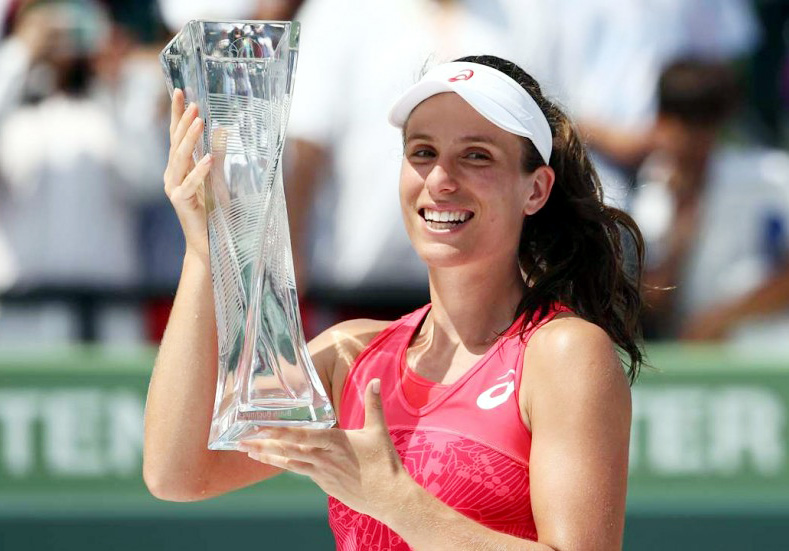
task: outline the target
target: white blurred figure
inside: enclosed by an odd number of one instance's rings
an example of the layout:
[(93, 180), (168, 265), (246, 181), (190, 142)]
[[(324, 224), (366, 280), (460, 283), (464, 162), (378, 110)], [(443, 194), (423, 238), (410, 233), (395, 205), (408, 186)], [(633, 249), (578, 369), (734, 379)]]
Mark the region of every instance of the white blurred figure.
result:
[(684, 59), (667, 67), (660, 82), (659, 107), (655, 131), (657, 149), (642, 166), (631, 210), (643, 233), (647, 246), (646, 284), (662, 288), (676, 288), (670, 291), (651, 291), (648, 296), (655, 336), (702, 340), (732, 339), (764, 349), (789, 344), (789, 156), (785, 152), (749, 145), (721, 143), (722, 130), (732, 114), (739, 95), (735, 76), (723, 65)]
[(535, 8), (541, 10), (544, 56), (548, 61), (549, 81), (555, 85), (553, 92), (564, 101), (597, 155), (597, 164), (611, 201), (623, 207), (628, 189), (626, 172), (634, 170), (652, 147), (651, 129), (656, 115), (656, 87), (661, 71), (673, 59), (686, 56), (718, 61), (739, 59), (752, 52), (761, 36), (751, 0), (553, 0)]
[(161, 17), (164, 24), (171, 32), (176, 33), (190, 20), (199, 19), (217, 20), (226, 19), (247, 19), (251, 18), (255, 10), (258, 0), (159, 0), (158, 4)]
[[(137, 270), (132, 203), (118, 169), (119, 148), (114, 116), (100, 100), (101, 92), (95, 73), (96, 58), (108, 39), (111, 21), (98, 3), (83, 0), (23, 3), (17, 14), (12, 33), (0, 46), (0, 224), (7, 237), (16, 269), (15, 286), (21, 288), (60, 286), (112, 288), (136, 284)], [(7, 342), (54, 340), (61, 341), (77, 338), (77, 322), (74, 311), (62, 304), (5, 306), (0, 317), (0, 340)], [(109, 306), (99, 311), (98, 338), (106, 340), (138, 340), (141, 335), (140, 312), (127, 306)]]
[(522, 41), (536, 21), (514, 17), (513, 7), (517, 2), (470, 0), (398, 0), (371, 2), (364, 0), (307, 0), (296, 17), (301, 23), (301, 41), (294, 96), (287, 133), (290, 140), (285, 149), (285, 181), (300, 293), (311, 285), (343, 289), (423, 289), (427, 282), (425, 267), (413, 251), (402, 223), (398, 193), (398, 180), (402, 157), (402, 137), (386, 120), (389, 107), (404, 90), (416, 81), (426, 67), (466, 55), (492, 54), (511, 59), (529, 71), (532, 65)]

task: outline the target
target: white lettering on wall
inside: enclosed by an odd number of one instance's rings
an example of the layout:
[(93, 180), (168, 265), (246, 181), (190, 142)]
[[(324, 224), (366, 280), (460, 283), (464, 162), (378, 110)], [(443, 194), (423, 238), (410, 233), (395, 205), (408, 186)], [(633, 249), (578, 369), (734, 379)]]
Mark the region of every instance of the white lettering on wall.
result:
[(37, 408), (37, 391), (31, 390), (17, 390), (13, 391), (0, 391), (0, 434), (2, 438), (0, 449), (3, 470), (15, 477), (22, 477), (33, 471), (34, 461), (34, 445), (32, 436), (33, 432), (32, 427), (38, 413)]
[(786, 417), (784, 405), (778, 396), (771, 392), (760, 389), (731, 387), (709, 396), (710, 429), (709, 466), (717, 474), (732, 475), (745, 468), (750, 467), (756, 472), (766, 476), (778, 474), (785, 464), (786, 444), (784, 440)]
[(44, 420), (43, 457), (47, 470), (58, 476), (82, 475), (89, 476), (99, 476), (103, 474), (103, 463), (101, 455), (101, 428), (98, 422), (102, 413), (101, 408), (101, 391), (96, 389), (69, 389), (49, 394), (42, 406)]
[(41, 475), (61, 477), (87, 477), (112, 475), (138, 476), (142, 458), (144, 398), (140, 394), (124, 389), (80, 388), (65, 388), (50, 391), (29, 389), (0, 390), (0, 476), (23, 478), (39, 470)]
[(633, 389), (633, 424), (631, 436), (630, 470), (640, 469), (659, 476), (705, 475), (734, 476), (746, 471), (770, 477), (786, 469), (786, 405), (779, 394), (767, 388), (740, 386), (714, 388), (690, 386)]
[(143, 424), (144, 412), (144, 405), (139, 394), (127, 390), (119, 389), (106, 395), (106, 401), (112, 405), (113, 414), (108, 418), (109, 445), (107, 453), (107, 458), (114, 472), (119, 475), (134, 475), (139, 471), (144, 437), (144, 428)]

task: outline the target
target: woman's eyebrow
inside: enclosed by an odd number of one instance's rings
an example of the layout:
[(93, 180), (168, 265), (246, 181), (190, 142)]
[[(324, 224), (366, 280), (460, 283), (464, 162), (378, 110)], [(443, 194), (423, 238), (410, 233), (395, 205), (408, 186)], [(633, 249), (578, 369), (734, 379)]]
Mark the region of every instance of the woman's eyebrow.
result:
[(477, 142), (486, 143), (491, 145), (498, 146), (498, 142), (493, 138), (489, 136), (483, 135), (474, 135), (470, 136), (465, 136), (459, 139), (459, 141), (464, 143), (473, 142)]
[(430, 135), (422, 133), (417, 133), (415, 134), (411, 134), (406, 136), (406, 140), (404, 141), (408, 142), (414, 140), (431, 140), (432, 138)]
[[(459, 138), (458, 142), (464, 143), (477, 142), (482, 143), (486, 143), (491, 145), (498, 146), (498, 141), (489, 136), (483, 135), (471, 135)], [(411, 134), (406, 137), (406, 142), (409, 142), (413, 140), (425, 140), (429, 141), (433, 139), (430, 135), (423, 133), (414, 133), (416, 134)]]

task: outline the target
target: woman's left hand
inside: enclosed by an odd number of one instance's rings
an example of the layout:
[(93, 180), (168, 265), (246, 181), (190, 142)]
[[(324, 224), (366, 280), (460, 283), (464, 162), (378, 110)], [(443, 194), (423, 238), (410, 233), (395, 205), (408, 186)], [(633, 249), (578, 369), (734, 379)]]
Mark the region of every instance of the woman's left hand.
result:
[(293, 428), (285, 427), (268, 427), (262, 432), (266, 437), (262, 439), (245, 440), (239, 447), (239, 451), (245, 451), (253, 459), (309, 477), (328, 494), (355, 510), (381, 520), (397, 501), (401, 491), (407, 491), (408, 484), (415, 484), (406, 471), (392, 442), (386, 424), (380, 396), (380, 381), (374, 378), (367, 386), (365, 394), (365, 423), (363, 428), (358, 430)]

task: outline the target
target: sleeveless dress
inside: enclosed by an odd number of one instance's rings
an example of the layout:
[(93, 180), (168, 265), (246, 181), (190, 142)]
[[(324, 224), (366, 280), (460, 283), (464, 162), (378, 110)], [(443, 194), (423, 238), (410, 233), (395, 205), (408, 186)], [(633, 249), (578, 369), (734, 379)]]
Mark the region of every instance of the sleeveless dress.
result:
[[(340, 429), (361, 429), (364, 424), (364, 391), (372, 378), (381, 379), (381, 399), (391, 438), (405, 468), (413, 479), (441, 501), (470, 518), (494, 530), (525, 539), (538, 539), (529, 494), (529, 462), (531, 434), (522, 421), (518, 401), (525, 345), (533, 332), (566, 308), (558, 307), (530, 326), (521, 340), (517, 331), (524, 319), (517, 319), (475, 365), (451, 385), (439, 385), (421, 377), (406, 366), (406, 349), (430, 309), (430, 304), (394, 322), (373, 339), (351, 367), (343, 389), (339, 421)], [(329, 501), (329, 522), (336, 539), (338, 551), (405, 551), (411, 549), (400, 537), (385, 525), (366, 515), (359, 513), (330, 496)]]

